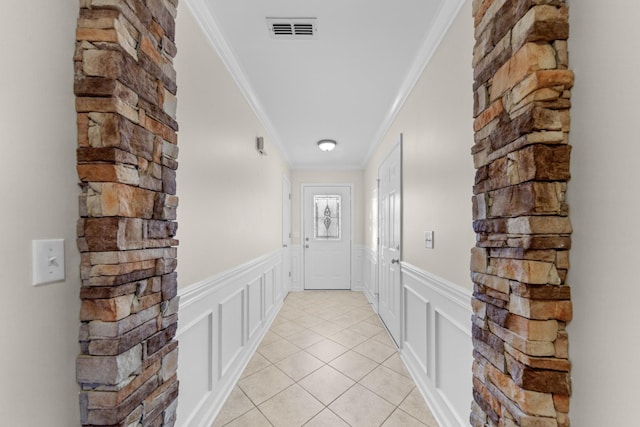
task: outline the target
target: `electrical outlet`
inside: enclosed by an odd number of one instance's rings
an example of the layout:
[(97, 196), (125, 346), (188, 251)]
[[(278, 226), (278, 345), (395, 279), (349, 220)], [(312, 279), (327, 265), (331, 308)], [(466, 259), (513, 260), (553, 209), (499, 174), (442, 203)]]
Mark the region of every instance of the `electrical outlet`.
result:
[(424, 236), (425, 248), (432, 249), (434, 248), (434, 231), (425, 231)]

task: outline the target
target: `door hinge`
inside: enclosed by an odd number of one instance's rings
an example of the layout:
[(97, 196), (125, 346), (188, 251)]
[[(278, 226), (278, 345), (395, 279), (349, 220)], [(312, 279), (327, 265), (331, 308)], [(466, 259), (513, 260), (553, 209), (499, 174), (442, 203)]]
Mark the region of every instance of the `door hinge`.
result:
[(380, 246), (380, 237), (377, 237), (377, 246)]
[(292, 198), (292, 196), (290, 192), (289, 194), (289, 200), (293, 199)]
[(292, 233), (290, 231), (289, 233), (289, 239), (293, 238), (292, 237)]
[(292, 276), (292, 274), (290, 271), (288, 274), (289, 278), (293, 277)]

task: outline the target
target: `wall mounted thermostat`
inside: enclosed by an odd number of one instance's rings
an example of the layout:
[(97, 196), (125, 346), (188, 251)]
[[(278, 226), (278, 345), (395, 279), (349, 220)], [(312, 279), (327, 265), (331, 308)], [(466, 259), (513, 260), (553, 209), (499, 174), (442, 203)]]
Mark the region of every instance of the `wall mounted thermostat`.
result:
[(424, 236), (425, 248), (432, 249), (434, 248), (434, 231), (425, 231)]

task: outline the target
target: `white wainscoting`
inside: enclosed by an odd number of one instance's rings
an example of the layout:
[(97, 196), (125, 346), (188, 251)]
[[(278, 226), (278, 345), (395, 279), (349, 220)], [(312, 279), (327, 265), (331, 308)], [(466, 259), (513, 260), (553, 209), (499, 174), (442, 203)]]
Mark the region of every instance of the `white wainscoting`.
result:
[(402, 274), (404, 309), (403, 334), (401, 356), (436, 417), (441, 427), (467, 426), (472, 398), (472, 374), (471, 303), (471, 291), (402, 262)]
[(368, 300), (372, 305), (375, 311), (377, 312), (378, 296), (377, 284), (378, 270), (378, 262), (377, 251), (369, 247), (363, 247), (364, 255), (362, 263), (363, 290)]
[(302, 245), (298, 244), (294, 245), (291, 245), (290, 249), (292, 274), (290, 291), (303, 291), (303, 279), (302, 275), (303, 267), (303, 258)]
[[(302, 291), (302, 249), (300, 245), (292, 245), (289, 250), (283, 249), (187, 288), (180, 292), (179, 328), (177, 334), (180, 345), (178, 374), (180, 382), (180, 396), (177, 427), (208, 427), (212, 423), (281, 306), (284, 298), (289, 290)], [(459, 286), (405, 263), (401, 263), (404, 311), (401, 356), (406, 365), (442, 427), (467, 426), (472, 394), (471, 292)], [(360, 246), (353, 249), (353, 289), (363, 291), (376, 310), (377, 299), (377, 255), (374, 249)], [(284, 277), (283, 256), (291, 256), (292, 275), (290, 289)]]
[(364, 261), (365, 253), (365, 247), (362, 245), (357, 245), (352, 245), (351, 268), (351, 291), (364, 291), (363, 272)]
[(188, 287), (180, 292), (179, 327), (177, 333), (179, 344), (179, 358), (178, 373), (180, 385), (177, 426), (190, 427), (209, 427), (212, 423), (279, 310), (288, 291), (283, 275), (283, 256), (287, 256), (288, 251), (282, 250), (264, 256), (229, 271)]

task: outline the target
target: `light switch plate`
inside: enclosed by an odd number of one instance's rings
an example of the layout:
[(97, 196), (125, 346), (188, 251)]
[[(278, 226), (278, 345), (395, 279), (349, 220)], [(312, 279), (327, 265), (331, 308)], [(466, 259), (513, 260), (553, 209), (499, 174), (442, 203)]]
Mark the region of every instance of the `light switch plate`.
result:
[(32, 241), (32, 262), (33, 286), (37, 285), (61, 281), (65, 279), (64, 240), (65, 239), (53, 239), (51, 240), (36, 240)]
[(434, 248), (434, 231), (425, 231), (424, 236), (425, 248), (432, 249)]

